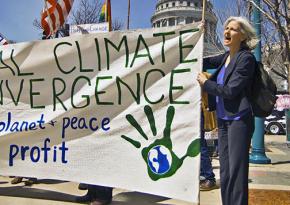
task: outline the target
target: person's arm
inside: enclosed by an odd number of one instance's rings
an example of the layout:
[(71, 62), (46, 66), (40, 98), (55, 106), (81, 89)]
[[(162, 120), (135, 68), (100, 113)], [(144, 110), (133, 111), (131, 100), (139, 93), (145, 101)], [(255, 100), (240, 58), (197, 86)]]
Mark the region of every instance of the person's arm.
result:
[(220, 55), (211, 57), (203, 58), (203, 71), (206, 71), (206, 69), (214, 69), (218, 67), (219, 67), (223, 60), (226, 54), (222, 54)]
[(225, 85), (220, 85), (215, 82), (210, 80), (206, 80), (203, 86), (203, 89), (208, 93), (212, 95), (219, 96), (224, 97), (222, 98), (232, 99), (241, 93), (244, 88), (246, 87), (253, 75), (255, 70), (255, 63), (256, 65), (255, 59), (252, 54), (246, 53), (241, 59), (236, 62), (236, 66), (230, 78), (228, 83)]

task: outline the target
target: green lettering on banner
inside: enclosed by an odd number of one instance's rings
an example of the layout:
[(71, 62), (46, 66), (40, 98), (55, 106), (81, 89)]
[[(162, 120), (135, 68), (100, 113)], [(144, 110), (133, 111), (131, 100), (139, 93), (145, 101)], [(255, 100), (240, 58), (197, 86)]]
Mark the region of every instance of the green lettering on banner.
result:
[(33, 82), (40, 82), (45, 80), (43, 79), (30, 79), (30, 102), (31, 108), (38, 109), (45, 108), (45, 107), (44, 105), (34, 106), (33, 96), (38, 95), (40, 95), (40, 92), (33, 92)]
[(3, 105), (3, 91), (2, 86), (3, 84), (3, 80), (1, 80), (0, 83), (0, 105)]
[(79, 60), (80, 66), (80, 72), (93, 72), (93, 69), (84, 69), (82, 65), (82, 58), (81, 51), (78, 41), (75, 41), (78, 53)]
[(98, 62), (98, 71), (101, 71), (101, 59), (100, 52), (99, 43), (97, 38), (95, 38), (95, 42), (97, 54)]
[[(52, 84), (53, 90), (53, 111), (57, 110), (56, 109), (56, 105), (57, 101), (58, 100), (60, 104), (61, 104), (65, 111), (67, 111), (67, 109), (62, 101), (58, 96), (59, 96), (64, 93), (65, 89), (66, 89), (66, 85), (64, 80), (60, 78), (53, 78)], [(56, 82), (61, 82), (63, 86), (62, 90), (60, 92), (56, 93)]]
[(171, 72), (170, 83), (169, 94), (170, 104), (189, 104), (189, 101), (175, 101), (173, 98), (173, 90), (183, 90), (183, 86), (175, 86), (173, 85), (174, 77), (175, 74), (190, 72), (192, 70), (190, 69), (181, 69), (177, 70), (172, 70)]
[(66, 74), (68, 74), (72, 72), (76, 69), (76, 66), (74, 66), (71, 70), (67, 71), (64, 70), (60, 65), (56, 52), (59, 46), (66, 45), (72, 46), (72, 44), (68, 42), (61, 42), (57, 44), (54, 49), (54, 53), (55, 61), (59, 70), (63, 73)]
[[(137, 80), (136, 85), (137, 85), (136, 90), (136, 95), (134, 92), (130, 87), (130, 86), (123, 81), (122, 82), (121, 78), (117, 77), (116, 80), (117, 85), (118, 89), (118, 104), (121, 105), (122, 103), (122, 99), (121, 84), (122, 84), (126, 87), (127, 87), (132, 96), (135, 100), (137, 104), (140, 104), (140, 74), (138, 73), (135, 75), (137, 76)], [(128, 96), (126, 95), (125, 97), (127, 98)]]
[(0, 51), (0, 61), (4, 66), (5, 67), (0, 67), (0, 69), (4, 69), (7, 68), (12, 72), (13, 76), (15, 76), (15, 72), (14, 72), (13, 68), (8, 65), (4, 63), (2, 55), (3, 51)]
[(149, 100), (148, 96), (147, 98), (146, 89), (146, 85), (149, 74), (155, 72), (160, 72), (163, 77), (165, 76), (165, 74), (162, 70), (158, 69), (153, 69), (149, 71), (148, 71), (145, 76), (144, 80), (143, 89), (144, 97), (147, 102), (151, 104), (156, 104), (160, 102), (164, 99), (164, 95), (162, 94), (160, 99), (156, 101), (153, 101)]
[[(148, 57), (151, 64), (152, 65), (154, 65), (154, 63), (149, 51), (149, 49), (146, 43), (144, 38), (143, 37), (141, 33), (138, 38), (136, 49), (134, 55), (134, 57), (131, 63), (130, 67), (133, 67), (133, 65), (135, 61), (136, 58), (144, 57)], [(142, 42), (147, 52), (147, 54), (138, 54), (140, 47), (140, 43)]]
[(168, 35), (173, 35), (176, 33), (173, 31), (171, 32), (158, 33), (154, 33), (153, 36), (156, 37), (162, 36), (162, 40), (163, 40), (161, 53), (162, 59), (162, 63), (166, 62), (165, 61), (165, 55), (164, 51), (165, 39), (166, 41), (165, 37)]
[(119, 52), (120, 52), (122, 44), (124, 43), (125, 47), (126, 59), (125, 65), (126, 69), (128, 67), (129, 59), (129, 51), (127, 39), (127, 36), (123, 36), (122, 40), (121, 41), (118, 46), (118, 47), (112, 42), (108, 39), (106, 38), (104, 38), (106, 50), (107, 62), (107, 70), (111, 69), (110, 68), (110, 53), (109, 46), (108, 47), (109, 43), (113, 48)]
[(188, 30), (180, 31), (179, 44), (180, 61), (180, 63), (190, 63), (195, 62), (198, 60), (196, 59), (191, 59), (185, 60), (183, 54), (183, 49), (193, 49), (194, 47), (195, 46), (191, 44), (189, 45), (183, 45), (182, 36), (184, 34), (189, 33), (193, 33), (199, 31), (199, 29), (197, 28)]
[(71, 94), (71, 103), (73, 107), (73, 108), (80, 109), (80, 108), (84, 108), (90, 104), (90, 96), (88, 95), (81, 95), (83, 96), (81, 97), (86, 99), (86, 104), (82, 106), (76, 106), (74, 103), (74, 95), (75, 87), (77, 83), (80, 79), (83, 79), (87, 81), (90, 87), (91, 85), (91, 83), (89, 78), (85, 76), (81, 76), (77, 77), (74, 81), (72, 85)]
[(106, 91), (98, 91), (98, 86), (100, 81), (103, 80), (109, 80), (113, 78), (112, 76), (99, 76), (101, 77), (97, 77), (96, 80), (95, 95), (96, 100), (96, 104), (103, 105), (112, 105), (115, 103), (111, 102), (101, 102), (99, 98), (99, 95), (102, 94), (106, 93)]
[(8, 90), (12, 100), (14, 102), (15, 106), (17, 106), (19, 102), (20, 97), (23, 89), (24, 79), (22, 79), (20, 85), (19, 84), (19, 89), (18, 94), (16, 100), (14, 96), (14, 95), (9, 86), (8, 80), (6, 80), (6, 84), (7, 90)]
[[(24, 73), (21, 72), (19, 67), (15, 60), (14, 59), (13, 55), (14, 51), (14, 50), (13, 48), (10, 55), (10, 59), (15, 67), (17, 71), (17, 75), (20, 76), (34, 75), (33, 74), (35, 73), (26, 73), (22, 72)], [(1, 64), (5, 65), (4, 66), (0, 67), (0, 69), (4, 69), (7, 68), (11, 71), (13, 76), (15, 76), (16, 74), (12, 67), (5, 63), (4, 64), (3, 57), (3, 51), (0, 51), (0, 60)]]

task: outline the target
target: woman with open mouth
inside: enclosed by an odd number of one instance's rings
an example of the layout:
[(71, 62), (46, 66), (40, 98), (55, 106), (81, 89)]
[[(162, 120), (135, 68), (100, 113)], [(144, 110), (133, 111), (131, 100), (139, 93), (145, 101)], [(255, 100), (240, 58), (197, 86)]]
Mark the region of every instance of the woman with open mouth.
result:
[(208, 79), (201, 73), (198, 74), (197, 79), (203, 90), (209, 94), (209, 110), (216, 110), (218, 125), (218, 138), (221, 185), (221, 193), (223, 205), (248, 205), (248, 187), (249, 155), (249, 150), (251, 139), (254, 129), (254, 118), (248, 97), (251, 91), (251, 86), (256, 64), (256, 60), (251, 51), (258, 43), (257, 37), (254, 29), (248, 21), (248, 20), (242, 17), (231, 17), (224, 23), (224, 45), (228, 47), (228, 51), (221, 55), (204, 59), (204, 69), (217, 68), (216, 72)]

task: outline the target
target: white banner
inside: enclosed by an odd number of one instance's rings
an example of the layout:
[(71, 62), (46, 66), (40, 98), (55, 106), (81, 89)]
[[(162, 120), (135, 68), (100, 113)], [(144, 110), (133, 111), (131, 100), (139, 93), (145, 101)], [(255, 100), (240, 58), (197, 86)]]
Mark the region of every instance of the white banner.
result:
[(0, 174), (10, 176), (22, 176), (73, 181), (121, 188), (164, 196), (198, 203), (200, 159), (199, 161), (200, 88), (196, 80), (197, 73), (201, 71), (202, 61), (202, 34), (195, 25), (122, 32), (102, 33), (10, 45), (0, 48), (0, 146)]

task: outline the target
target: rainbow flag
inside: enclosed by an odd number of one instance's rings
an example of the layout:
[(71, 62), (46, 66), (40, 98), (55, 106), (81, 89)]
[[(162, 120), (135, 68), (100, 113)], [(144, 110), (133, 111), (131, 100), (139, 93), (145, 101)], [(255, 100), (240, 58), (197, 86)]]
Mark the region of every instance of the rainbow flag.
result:
[(110, 0), (106, 0), (103, 5), (102, 8), (101, 13), (99, 18), (99, 22), (101, 23), (104, 22), (108, 22), (109, 24), (109, 31), (111, 31), (112, 30), (111, 25), (111, 5)]

